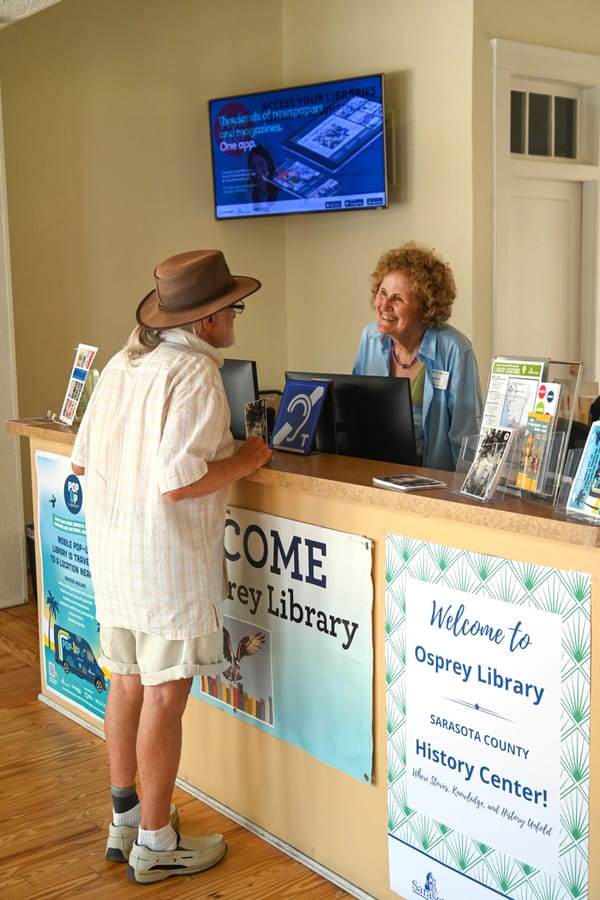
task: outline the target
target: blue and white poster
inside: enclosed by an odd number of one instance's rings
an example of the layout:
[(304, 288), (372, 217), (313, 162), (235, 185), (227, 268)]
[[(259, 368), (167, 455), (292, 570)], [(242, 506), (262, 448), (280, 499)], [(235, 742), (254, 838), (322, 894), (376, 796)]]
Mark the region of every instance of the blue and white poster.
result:
[(386, 550), (386, 646), (388, 746), (388, 794), (390, 887), (402, 897), (444, 900), (504, 897), (516, 900), (569, 900), (588, 897), (590, 690), (590, 575), (477, 554), (388, 534)]
[(234, 507), (228, 509), (225, 533), (228, 585), (224, 611), (225, 658), (221, 675), (195, 679), (192, 694), (301, 749), (328, 764), (370, 784), (372, 771), (372, 562), (371, 543), (367, 538)]
[(71, 472), (70, 458), (37, 450), (35, 456), (38, 490), (38, 520), (42, 583), (40, 600), (43, 604), (42, 618), (41, 653), (44, 680), (48, 691), (103, 721), (110, 674), (98, 662), (100, 654), (99, 626), (95, 616), (95, 603), (89, 567), (83, 498), (83, 481)]

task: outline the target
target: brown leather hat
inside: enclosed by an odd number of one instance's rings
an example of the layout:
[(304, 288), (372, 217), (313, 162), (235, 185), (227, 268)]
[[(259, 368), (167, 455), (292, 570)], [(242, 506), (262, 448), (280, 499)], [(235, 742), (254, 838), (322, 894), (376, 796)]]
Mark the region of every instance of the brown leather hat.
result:
[(214, 313), (257, 291), (261, 286), (261, 282), (253, 277), (231, 275), (223, 254), (220, 250), (196, 250), (178, 254), (158, 263), (154, 273), (156, 288), (144, 297), (136, 310), (136, 319), (141, 326), (156, 329), (165, 329), (191, 323)]

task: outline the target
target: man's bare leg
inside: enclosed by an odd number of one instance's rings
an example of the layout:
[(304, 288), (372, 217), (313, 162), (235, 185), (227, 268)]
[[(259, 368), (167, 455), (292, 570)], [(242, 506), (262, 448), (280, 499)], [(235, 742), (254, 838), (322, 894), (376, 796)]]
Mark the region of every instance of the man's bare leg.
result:
[(138, 675), (121, 675), (113, 673), (110, 680), (110, 686), (107, 699), (104, 723), (104, 730), (109, 761), (111, 785), (118, 788), (125, 788), (135, 784), (137, 765), (137, 749), (138, 728), (144, 695), (144, 688)]
[(192, 678), (166, 682), (155, 686), (143, 686), (143, 699), (137, 732), (137, 762), (140, 781), (142, 809), (140, 827), (145, 830), (158, 830), (169, 823), (171, 801), (181, 755), (182, 739), (182, 718), (192, 684)]

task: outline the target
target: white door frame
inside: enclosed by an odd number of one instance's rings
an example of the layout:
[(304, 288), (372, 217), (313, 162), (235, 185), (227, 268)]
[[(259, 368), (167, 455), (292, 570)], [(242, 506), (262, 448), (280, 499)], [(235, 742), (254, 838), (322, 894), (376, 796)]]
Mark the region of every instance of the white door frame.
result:
[[(496, 347), (497, 321), (508, 284), (504, 274), (507, 270), (510, 180), (518, 177), (581, 182), (582, 188), (581, 326), (580, 333), (581, 359), (584, 365), (584, 380), (600, 381), (600, 230), (598, 226), (600, 207), (599, 131), (600, 56), (496, 39), (493, 38), (494, 97), (494, 355), (502, 350)], [(570, 83), (582, 88), (581, 120), (585, 124), (580, 134), (580, 161), (566, 161), (519, 159), (512, 157), (510, 151), (510, 94), (512, 81), (514, 77)]]
[(0, 518), (0, 608), (22, 604), (28, 600), (26, 569), (26, 549), (22, 476), (19, 439), (6, 431), (6, 422), (17, 417), (17, 397), (16, 362), (8, 229), (1, 96), (0, 94), (0, 345), (3, 351), (0, 355), (0, 464), (2, 475), (0, 482), (0, 507), (2, 511)]

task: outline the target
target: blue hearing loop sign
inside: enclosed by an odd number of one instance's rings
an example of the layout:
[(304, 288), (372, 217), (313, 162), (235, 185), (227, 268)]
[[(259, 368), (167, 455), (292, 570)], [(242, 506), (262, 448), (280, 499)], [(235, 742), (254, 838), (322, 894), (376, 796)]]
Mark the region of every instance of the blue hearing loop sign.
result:
[(289, 379), (285, 385), (271, 439), (271, 448), (305, 454), (311, 451), (321, 410), (329, 385), (328, 381), (305, 381)]

